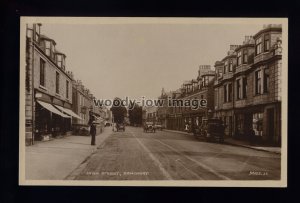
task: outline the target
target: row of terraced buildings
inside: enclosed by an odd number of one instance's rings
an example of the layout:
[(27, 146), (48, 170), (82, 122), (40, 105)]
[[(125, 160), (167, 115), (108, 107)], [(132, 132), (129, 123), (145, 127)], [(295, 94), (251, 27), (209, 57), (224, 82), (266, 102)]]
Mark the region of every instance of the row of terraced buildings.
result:
[(186, 123), (192, 127), (199, 124), (204, 117), (214, 117), (222, 119), (226, 127), (225, 131), (226, 137), (244, 140), (250, 139), (249, 135), (252, 128), (261, 142), (277, 146), (281, 144), (281, 83), (282, 61), (282, 52), (281, 41), (282, 30), (281, 25), (273, 25), (266, 25), (253, 36), (246, 36), (242, 45), (231, 45), (228, 51), (222, 60), (215, 62), (214, 66), (214, 70), (208, 65), (201, 65), (196, 79), (184, 82), (180, 88), (174, 91), (166, 92), (163, 89), (160, 98), (167, 100), (168, 97), (177, 98), (190, 98), (207, 99), (207, 108), (195, 110), (187, 107), (167, 107), (166, 105), (157, 109), (156, 120), (162, 123), (167, 129), (176, 130), (185, 130)]

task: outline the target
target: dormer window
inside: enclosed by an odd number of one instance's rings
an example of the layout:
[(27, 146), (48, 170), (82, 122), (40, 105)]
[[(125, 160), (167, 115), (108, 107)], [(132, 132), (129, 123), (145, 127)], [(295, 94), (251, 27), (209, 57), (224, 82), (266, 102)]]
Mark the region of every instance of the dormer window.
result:
[(51, 43), (51, 58), (54, 59), (55, 48), (53, 43)]
[(56, 56), (57, 65), (61, 68), (62, 68), (62, 55), (58, 54)]
[(55, 59), (54, 55), (55, 51), (55, 45), (53, 41), (51, 40), (46, 39), (44, 40), (45, 44), (45, 51), (46, 55), (50, 57), (50, 58), (54, 60)]
[(65, 56), (64, 55), (60, 53), (56, 53), (56, 60), (57, 64), (61, 69), (65, 70)]
[(47, 40), (45, 40), (45, 51), (46, 55), (50, 57), (51, 55), (51, 42)]

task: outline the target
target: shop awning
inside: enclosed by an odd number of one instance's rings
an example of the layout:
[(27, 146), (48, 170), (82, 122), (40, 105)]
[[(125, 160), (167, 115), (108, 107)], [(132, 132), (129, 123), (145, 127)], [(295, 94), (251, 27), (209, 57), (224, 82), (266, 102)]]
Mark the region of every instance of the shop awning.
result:
[(57, 105), (53, 105), (65, 113), (69, 115), (78, 119), (82, 120), (82, 118), (71, 110)]
[(52, 105), (48, 103), (37, 100), (38, 103), (43, 107), (51, 112), (61, 116), (65, 118), (70, 118), (69, 116), (64, 114), (58, 110)]

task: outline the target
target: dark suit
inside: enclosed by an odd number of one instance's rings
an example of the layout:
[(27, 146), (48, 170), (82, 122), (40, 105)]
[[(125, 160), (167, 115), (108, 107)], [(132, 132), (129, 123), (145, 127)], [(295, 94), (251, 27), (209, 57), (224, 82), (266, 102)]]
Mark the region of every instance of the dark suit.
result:
[(96, 125), (94, 124), (92, 124), (90, 128), (91, 140), (91, 145), (95, 145), (95, 143), (96, 139), (95, 141), (96, 137), (95, 138), (96, 134)]

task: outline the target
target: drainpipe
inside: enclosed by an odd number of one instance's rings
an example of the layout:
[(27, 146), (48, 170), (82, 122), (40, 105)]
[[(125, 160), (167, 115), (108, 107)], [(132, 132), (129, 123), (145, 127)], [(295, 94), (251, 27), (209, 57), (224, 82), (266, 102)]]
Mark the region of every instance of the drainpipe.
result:
[(34, 39), (33, 40), (35, 33), (36, 32), (33, 32), (33, 36), (31, 40), (31, 47), (32, 53), (30, 54), (31, 56), (31, 69), (32, 73), (31, 71), (32, 82), (31, 86), (32, 96), (32, 105), (31, 103), (32, 109), (32, 137), (31, 142), (32, 146), (34, 144), (35, 132), (36, 128), (35, 130), (35, 104), (34, 106), (35, 102), (34, 99), (35, 99), (34, 82), (34, 41), (33, 43)]

